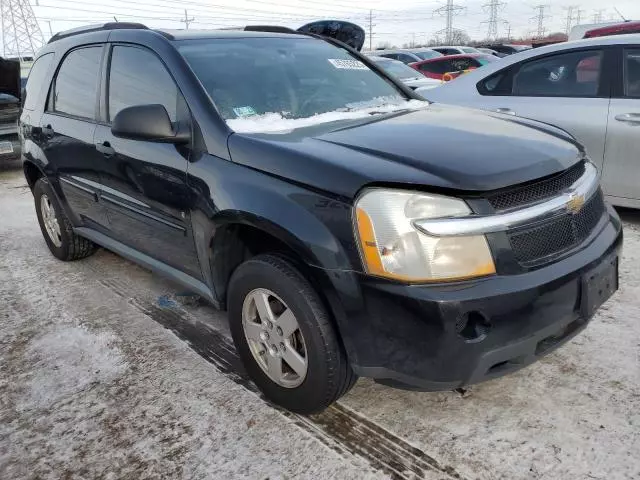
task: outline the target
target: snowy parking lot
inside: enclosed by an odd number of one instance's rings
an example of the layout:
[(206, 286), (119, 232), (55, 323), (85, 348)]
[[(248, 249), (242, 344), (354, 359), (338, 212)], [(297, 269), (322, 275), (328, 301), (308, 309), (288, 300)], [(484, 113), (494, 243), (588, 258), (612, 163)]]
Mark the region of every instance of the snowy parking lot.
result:
[(395, 390), (362, 378), (350, 393), (324, 413), (308, 417), (293, 414), (268, 405), (244, 374), (231, 343), (225, 316), (178, 287), (105, 250), (83, 261), (62, 263), (48, 252), (37, 223), (31, 194), (19, 168), (0, 170), (0, 479), (84, 479), (149, 478), (354, 479), (358, 478), (445, 479), (603, 479), (640, 479), (640, 212), (624, 211), (625, 245), (620, 267), (620, 290), (601, 310), (583, 333), (538, 363), (509, 376), (471, 387), (467, 392), (418, 393)]

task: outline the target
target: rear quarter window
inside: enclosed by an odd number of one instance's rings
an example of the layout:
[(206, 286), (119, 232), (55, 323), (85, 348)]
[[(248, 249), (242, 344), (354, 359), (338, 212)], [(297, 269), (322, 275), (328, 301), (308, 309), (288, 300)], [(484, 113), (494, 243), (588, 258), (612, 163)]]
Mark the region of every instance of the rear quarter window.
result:
[(49, 53), (38, 58), (33, 65), (29, 74), (25, 87), (24, 109), (28, 110), (32, 110), (36, 109), (40, 95), (43, 90), (43, 84), (46, 80), (54, 55), (53, 53)]

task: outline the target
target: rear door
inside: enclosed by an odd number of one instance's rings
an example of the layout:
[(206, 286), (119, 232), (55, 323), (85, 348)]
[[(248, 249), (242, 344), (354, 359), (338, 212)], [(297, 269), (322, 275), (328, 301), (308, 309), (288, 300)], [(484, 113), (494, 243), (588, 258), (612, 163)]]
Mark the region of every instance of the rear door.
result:
[(94, 149), (103, 159), (100, 175), (103, 190), (101, 197), (109, 215), (111, 235), (120, 242), (197, 278), (202, 276), (195, 249), (190, 220), (189, 193), (186, 180), (188, 160), (190, 149), (185, 146), (119, 138), (112, 135), (110, 124), (120, 110), (136, 105), (159, 104), (165, 107), (172, 122), (191, 123), (190, 113), (174, 80), (158, 56), (150, 50), (139, 46), (115, 44), (110, 47), (109, 67), (103, 82), (105, 86), (104, 115), (95, 132)]
[(478, 84), (479, 94), (469, 106), (530, 118), (557, 126), (569, 132), (586, 147), (588, 155), (598, 166), (602, 168), (610, 98), (611, 72), (616, 68), (611, 65), (615, 60), (615, 49), (592, 48), (552, 54), (522, 62), (489, 77)]
[(606, 194), (616, 198), (611, 199), (614, 204), (625, 204), (624, 199), (640, 200), (640, 181), (638, 181), (640, 166), (640, 45), (632, 48), (627, 48), (621, 51), (623, 58), (622, 90), (616, 93), (612, 99), (609, 111), (609, 123), (606, 140), (605, 159), (602, 182)]
[[(92, 45), (77, 48), (71, 51), (63, 58), (50, 88), (46, 110), (40, 119), (39, 125), (34, 125), (36, 134), (34, 135), (45, 157), (55, 171), (69, 215), (76, 226), (83, 226), (103, 231), (107, 228), (107, 217), (98, 202), (100, 191), (98, 172), (102, 158), (96, 151), (93, 142), (96, 124), (101, 61), (102, 63), (104, 45)], [(29, 92), (25, 101), (29, 102)]]

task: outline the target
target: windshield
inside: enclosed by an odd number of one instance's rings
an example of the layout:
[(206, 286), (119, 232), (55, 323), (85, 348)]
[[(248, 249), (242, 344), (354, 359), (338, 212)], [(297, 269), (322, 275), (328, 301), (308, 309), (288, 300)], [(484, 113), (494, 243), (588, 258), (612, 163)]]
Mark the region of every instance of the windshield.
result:
[[(252, 132), (260, 129), (256, 126), (260, 116), (272, 123), (275, 117), (287, 120), (304, 119), (331, 112), (350, 113), (361, 111), (368, 115), (379, 109), (385, 112), (403, 109), (410, 102), (395, 86), (372, 70), (346, 50), (316, 38), (284, 37), (217, 38), (211, 39), (187, 40), (178, 42), (178, 49), (188, 62), (227, 123), (236, 131), (245, 131), (243, 127), (250, 124)], [(333, 121), (337, 115), (329, 115)]]
[(419, 78), (421, 75), (417, 71), (403, 63), (398, 61), (388, 60), (381, 60), (375, 62), (388, 73), (402, 80), (415, 78)]
[(444, 56), (440, 53), (435, 51), (436, 50), (432, 51), (428, 50), (430, 51), (416, 51), (410, 52), (424, 60)]
[(461, 50), (466, 53), (477, 53), (480, 51), (475, 48), (471, 47), (461, 47)]

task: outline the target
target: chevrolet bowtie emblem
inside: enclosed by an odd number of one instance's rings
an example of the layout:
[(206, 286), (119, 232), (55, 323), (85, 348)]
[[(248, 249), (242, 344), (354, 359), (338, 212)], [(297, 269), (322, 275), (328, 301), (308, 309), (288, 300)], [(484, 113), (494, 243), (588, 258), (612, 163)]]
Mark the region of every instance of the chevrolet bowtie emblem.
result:
[(573, 214), (577, 214), (581, 210), (585, 203), (585, 199), (584, 195), (573, 193), (570, 198), (566, 205), (568, 211)]

